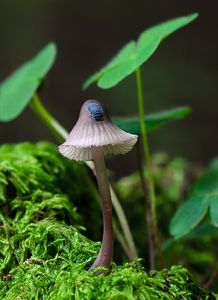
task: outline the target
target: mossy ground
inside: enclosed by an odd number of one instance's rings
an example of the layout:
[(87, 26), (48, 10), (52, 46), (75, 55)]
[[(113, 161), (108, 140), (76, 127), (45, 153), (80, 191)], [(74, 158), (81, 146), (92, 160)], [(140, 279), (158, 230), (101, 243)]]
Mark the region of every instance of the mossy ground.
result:
[(5, 145), (0, 148), (0, 203), (1, 207), (0, 220), (0, 299), (4, 300), (25, 299), (77, 299), (114, 299), (213, 299), (213, 297), (197, 285), (188, 271), (179, 265), (157, 272), (145, 272), (139, 260), (119, 266), (113, 263), (110, 274), (97, 276), (87, 270), (96, 256), (101, 244), (94, 242), (82, 235), (81, 217), (74, 204), (88, 196), (87, 186), (81, 183), (81, 177), (85, 170), (83, 165), (79, 165), (61, 158), (58, 153), (55, 146), (47, 143), (41, 143), (35, 144), (23, 143), (16, 145)]

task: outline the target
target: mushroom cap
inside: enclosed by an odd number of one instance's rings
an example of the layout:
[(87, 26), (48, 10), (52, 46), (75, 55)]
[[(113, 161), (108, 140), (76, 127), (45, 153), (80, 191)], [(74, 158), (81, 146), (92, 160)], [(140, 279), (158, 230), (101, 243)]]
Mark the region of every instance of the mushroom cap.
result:
[(103, 150), (105, 157), (118, 154), (124, 154), (130, 151), (137, 140), (138, 136), (136, 135), (130, 134), (122, 130), (112, 123), (109, 118), (107, 114), (102, 106), (99, 101), (95, 100), (87, 100), (83, 105), (81, 109), (79, 117), (77, 122), (73, 128), (65, 142), (59, 146), (59, 150), (62, 155), (70, 159), (80, 161), (88, 161), (93, 160), (93, 147), (103, 147)]

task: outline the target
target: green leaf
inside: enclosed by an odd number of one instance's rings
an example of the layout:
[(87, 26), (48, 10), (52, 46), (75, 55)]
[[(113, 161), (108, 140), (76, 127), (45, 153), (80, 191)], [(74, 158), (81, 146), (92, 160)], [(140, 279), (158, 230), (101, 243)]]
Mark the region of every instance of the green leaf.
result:
[(5, 81), (1, 83), (0, 88), (0, 121), (9, 121), (17, 117), (23, 110), (31, 99), (34, 93), (35, 93), (41, 82), (52, 66), (55, 60), (56, 54), (56, 47), (54, 43), (49, 43), (46, 47), (41, 50), (35, 57), (23, 65), (9, 77)]
[(170, 226), (170, 233), (176, 238), (182, 237), (184, 235), (190, 232), (193, 228), (197, 226), (207, 212), (208, 207), (210, 207), (210, 212), (209, 217), (213, 226), (218, 226), (218, 158), (211, 163), (208, 169), (200, 179), (194, 184), (190, 198), (179, 208), (172, 220)]
[(207, 211), (209, 204), (209, 198), (204, 195), (195, 195), (197, 196), (193, 196), (182, 205), (176, 213), (171, 222), (170, 227), (170, 231), (171, 235), (173, 235), (175, 239), (177, 239), (187, 234), (194, 228), (195, 228), (204, 217)]
[[(177, 120), (183, 118), (189, 114), (190, 112), (191, 114), (191, 108), (187, 106), (184, 106), (156, 113), (148, 114), (145, 119), (146, 125), (148, 131), (152, 131), (157, 129), (162, 126), (168, 124), (169, 122)], [(140, 128), (139, 117), (117, 117), (113, 116), (112, 119), (113, 123), (114, 123), (123, 130), (133, 134), (140, 134)]]
[(214, 195), (211, 195), (210, 200), (210, 214), (211, 224), (216, 227), (218, 227), (218, 194)]
[(177, 30), (188, 24), (197, 18), (198, 14), (197, 13), (181, 17), (167, 21), (152, 27), (148, 29), (141, 33), (137, 41), (132, 41), (125, 45), (104, 68), (94, 74), (84, 83), (83, 88), (85, 89), (92, 84), (97, 81), (97, 85), (101, 88), (105, 89), (113, 87), (126, 77), (131, 74), (146, 61), (149, 59), (156, 50), (161, 42), (163, 40), (168, 36)]

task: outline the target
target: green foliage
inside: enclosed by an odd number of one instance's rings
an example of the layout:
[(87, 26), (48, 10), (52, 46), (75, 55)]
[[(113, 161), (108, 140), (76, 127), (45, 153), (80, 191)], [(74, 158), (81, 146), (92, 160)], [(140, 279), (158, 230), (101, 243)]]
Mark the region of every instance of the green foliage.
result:
[(131, 41), (120, 50), (117, 55), (115, 55), (108, 64), (99, 71), (94, 74), (84, 83), (83, 87), (84, 89), (91, 85), (92, 83), (97, 82), (98, 87), (106, 89), (113, 87), (126, 77), (131, 74), (146, 61), (149, 59), (156, 50), (161, 42), (163, 40), (171, 34), (182, 27), (188, 24), (198, 17), (197, 13), (190, 15), (181, 17), (167, 21), (152, 27), (148, 29), (141, 33), (137, 41)]
[(210, 216), (211, 222), (214, 226), (218, 227), (218, 195), (212, 195), (210, 198), (211, 203), (210, 204)]
[(208, 170), (197, 182), (194, 186), (191, 195), (187, 201), (182, 205), (176, 213), (171, 222), (170, 227), (170, 232), (172, 236), (176, 239), (182, 237), (188, 233), (199, 224), (206, 214), (208, 210), (208, 207), (210, 207), (210, 216), (211, 224), (218, 227), (218, 160), (215, 160), (211, 165)]
[[(157, 211), (161, 213), (158, 214), (158, 223), (161, 229), (163, 240), (168, 237), (168, 229), (170, 219), (183, 195), (185, 189), (187, 173), (191, 173), (189, 165), (187, 161), (178, 157), (172, 158), (165, 154), (161, 153), (152, 156), (152, 164), (155, 171), (154, 175), (155, 187), (157, 191)], [(147, 247), (147, 236), (145, 232), (144, 200), (144, 193), (141, 184), (139, 173), (136, 172), (120, 179), (117, 183), (116, 187), (118, 194), (122, 201), (134, 236), (138, 247), (139, 256), (145, 258), (149, 255), (144, 252)], [(144, 172), (145, 179), (147, 176), (147, 170), (145, 167)], [(169, 220), (167, 223), (166, 220)]]
[(206, 197), (202, 195), (193, 195), (195, 196), (189, 198), (187, 202), (179, 209), (175, 216), (172, 220), (170, 226), (170, 232), (174, 237), (175, 238), (179, 238), (183, 236), (189, 232), (199, 224), (200, 222), (204, 217), (207, 211), (209, 204), (208, 197)]
[(0, 84), (0, 121), (9, 121), (17, 117), (23, 110), (29, 102), (39, 86), (45, 76), (48, 72), (52, 66), (55, 60), (56, 54), (56, 48), (55, 44), (51, 43), (44, 48), (33, 58), (29, 61), (23, 65), (17, 70), (8, 78)]
[[(73, 203), (75, 197), (84, 197), (85, 184), (80, 185), (81, 179), (80, 166), (59, 156), (55, 146), (48, 143), (39, 143), (35, 145), (27, 143), (16, 145), (5, 145), (0, 148), (0, 175), (1, 181), (0, 188), (1, 192), (0, 235), (0, 299), (4, 300), (21, 299), (25, 300), (46, 299), (52, 300), (83, 299), (127, 299), (192, 299), (196, 296), (200, 299), (214, 299), (204, 289), (199, 288), (187, 270), (180, 266), (174, 266), (168, 270), (146, 272), (139, 261), (118, 266), (114, 262), (111, 271), (107, 276), (96, 276), (87, 270), (97, 255), (100, 245), (88, 239), (79, 232), (78, 220), (79, 216)], [(71, 177), (69, 187), (67, 177)], [(79, 185), (79, 190), (75, 187)]]
[[(147, 131), (152, 131), (157, 129), (164, 125), (168, 124), (169, 122), (181, 119), (191, 113), (191, 108), (187, 106), (184, 106), (156, 113), (148, 114), (145, 119), (146, 127)], [(139, 117), (115, 117), (115, 116), (111, 118), (112, 120), (117, 126), (126, 131), (133, 134), (140, 134), (140, 124)]]
[[(196, 180), (202, 172), (202, 167), (195, 164), (192, 164), (188, 161), (179, 157), (170, 158), (167, 154), (159, 153), (152, 156), (152, 164), (155, 171), (154, 176), (155, 184), (155, 188), (157, 192), (157, 202), (158, 220), (159, 228), (161, 228), (162, 244), (166, 265), (169, 265), (181, 263), (190, 269), (199, 282), (207, 283), (210, 279), (211, 274), (217, 269), (217, 254), (218, 232), (217, 228), (207, 223), (202, 224), (181, 239), (176, 240), (169, 237), (169, 224), (172, 216), (181, 204), (184, 198), (188, 193), (192, 182)], [(136, 244), (139, 256), (145, 258), (145, 264), (148, 265), (147, 259), (148, 255), (146, 251), (148, 246), (147, 235), (145, 224), (144, 207), (144, 197), (139, 175), (138, 173), (134, 173), (120, 179), (117, 183), (116, 187), (118, 194), (125, 209)], [(218, 284), (217, 277), (213, 282), (211, 288), (217, 292)], [(144, 175), (147, 176), (145, 168)]]
[(211, 289), (217, 292), (218, 290), (218, 277), (211, 278), (218, 268), (217, 257), (217, 250), (218, 234), (217, 230), (212, 232), (212, 225), (209, 230), (204, 228), (200, 228), (201, 232), (194, 233), (195, 229), (194, 228), (193, 232), (195, 236), (191, 233), (186, 235), (183, 239), (174, 240), (168, 248), (164, 252), (166, 261), (171, 264), (175, 264), (182, 261), (192, 272), (197, 280), (205, 285), (209, 282), (211, 282), (210, 290)]

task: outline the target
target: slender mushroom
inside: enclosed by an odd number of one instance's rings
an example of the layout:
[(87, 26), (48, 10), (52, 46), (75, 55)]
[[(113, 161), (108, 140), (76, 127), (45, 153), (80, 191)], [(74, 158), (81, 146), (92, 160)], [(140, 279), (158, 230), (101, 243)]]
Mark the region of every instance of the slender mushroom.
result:
[(78, 121), (70, 133), (67, 139), (63, 144), (59, 146), (59, 150), (62, 155), (70, 159), (80, 161), (93, 161), (100, 195), (103, 215), (103, 222), (104, 224), (102, 245), (98, 255), (90, 270), (100, 267), (109, 268), (113, 257), (113, 246), (112, 211), (112, 205), (109, 184), (106, 172), (105, 157), (115, 154), (124, 154), (130, 151), (136, 142), (138, 137), (122, 130), (112, 123), (99, 101), (95, 100), (87, 100), (83, 105), (81, 109)]

